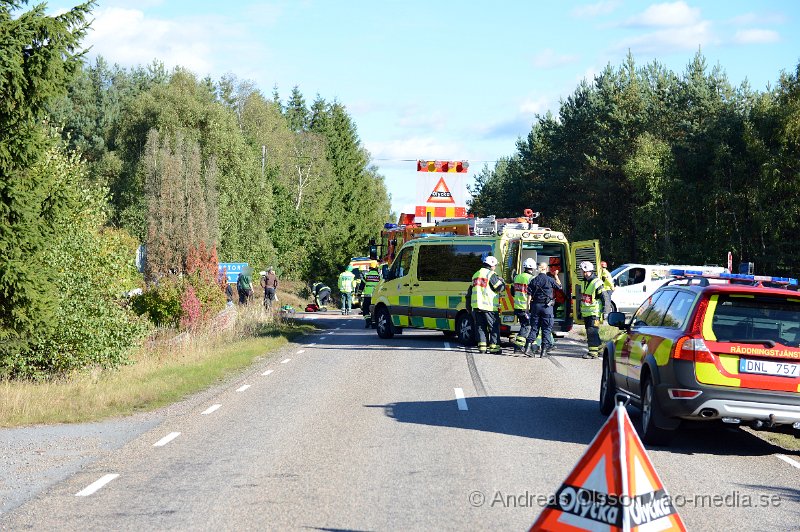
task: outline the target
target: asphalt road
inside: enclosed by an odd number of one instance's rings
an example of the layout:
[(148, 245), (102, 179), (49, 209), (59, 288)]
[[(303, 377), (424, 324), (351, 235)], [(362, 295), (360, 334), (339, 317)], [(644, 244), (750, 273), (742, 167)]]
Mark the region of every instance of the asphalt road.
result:
[[(598, 412), (600, 362), (579, 358), (585, 349), (576, 340), (562, 339), (552, 359), (515, 357), (509, 348), (503, 355), (478, 354), (451, 342), (439, 333), (408, 330), (390, 341), (380, 340), (357, 316), (315, 315), (329, 330), (299, 340), (222, 386), (138, 424), (127, 443), (114, 445), (64, 479), (36, 493), (28, 493), (0, 518), (0, 528), (14, 530), (137, 530), (304, 529), (337, 530), (528, 529), (541, 511), (542, 500), (558, 489), (605, 420)], [(650, 448), (650, 457), (673, 500), (680, 496), (679, 513), (690, 530), (796, 530), (800, 521), (800, 460), (739, 429), (702, 429), (681, 433), (670, 448)], [(631, 407), (631, 417), (638, 422), (638, 412)]]

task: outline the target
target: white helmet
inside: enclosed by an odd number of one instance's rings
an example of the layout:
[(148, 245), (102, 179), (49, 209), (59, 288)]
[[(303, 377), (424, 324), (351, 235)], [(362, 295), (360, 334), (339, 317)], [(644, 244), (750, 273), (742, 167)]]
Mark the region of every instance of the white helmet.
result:
[(260, 274), (262, 276), (266, 276), (267, 274), (267, 272), (265, 271), (261, 271)]
[(533, 258), (528, 258), (524, 261), (523, 265), (523, 269), (528, 270), (532, 270), (536, 268), (536, 264)]
[(483, 262), (489, 266), (492, 267), (497, 265), (498, 264), (498, 260), (493, 256), (490, 255), (485, 258)]
[(594, 271), (594, 266), (591, 262), (587, 261), (582, 261), (579, 266), (580, 269), (584, 272), (590, 272)]

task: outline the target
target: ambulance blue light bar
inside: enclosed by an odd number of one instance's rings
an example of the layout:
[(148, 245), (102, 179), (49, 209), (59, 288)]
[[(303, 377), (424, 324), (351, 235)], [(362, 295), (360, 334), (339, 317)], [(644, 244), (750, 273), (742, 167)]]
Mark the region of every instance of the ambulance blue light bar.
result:
[(695, 270), (671, 269), (670, 275), (682, 277), (701, 277), (711, 279), (734, 280), (752, 282), (766, 282), (778, 284), (793, 285), (798, 285), (798, 280), (794, 278), (770, 276), (725, 273), (713, 274), (705, 274), (701, 271)]

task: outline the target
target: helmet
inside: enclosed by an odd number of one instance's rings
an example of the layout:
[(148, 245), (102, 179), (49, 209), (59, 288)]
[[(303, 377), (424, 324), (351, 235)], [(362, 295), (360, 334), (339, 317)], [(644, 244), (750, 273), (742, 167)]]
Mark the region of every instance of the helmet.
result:
[(352, 265), (348, 265), (346, 268), (346, 271), (351, 272), (352, 272), (354, 268), (353, 267)]
[(266, 276), (267, 274), (267, 272), (265, 271), (261, 271), (260, 274), (262, 276)]
[(601, 267), (603, 268), (607, 268), (607, 262), (605, 261), (601, 261), (600, 264)]
[(371, 260), (370, 264), (370, 268), (376, 268), (378, 267), (378, 263), (377, 260)]
[(587, 261), (582, 261), (579, 266), (580, 269), (584, 272), (590, 272), (594, 271), (594, 266), (591, 262)]
[(524, 261), (523, 265), (523, 269), (530, 270), (532, 270), (536, 268), (536, 264), (533, 258), (528, 258)]
[(498, 260), (493, 256), (490, 255), (485, 258), (483, 262), (489, 266), (492, 267), (497, 265), (498, 264)]

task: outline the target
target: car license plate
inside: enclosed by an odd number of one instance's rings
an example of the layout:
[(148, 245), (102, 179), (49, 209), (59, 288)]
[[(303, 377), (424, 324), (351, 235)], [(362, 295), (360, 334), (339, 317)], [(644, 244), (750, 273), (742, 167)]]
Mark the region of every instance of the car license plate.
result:
[(747, 359), (740, 359), (740, 373), (751, 373), (778, 376), (795, 377), (800, 376), (800, 364), (796, 364), (781, 362), (759, 360)]
[(513, 323), (515, 318), (515, 316), (513, 315), (506, 315), (502, 316), (502, 322), (507, 323)]

